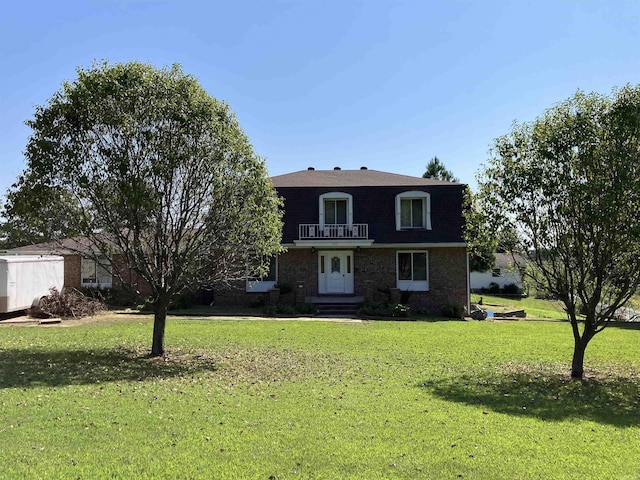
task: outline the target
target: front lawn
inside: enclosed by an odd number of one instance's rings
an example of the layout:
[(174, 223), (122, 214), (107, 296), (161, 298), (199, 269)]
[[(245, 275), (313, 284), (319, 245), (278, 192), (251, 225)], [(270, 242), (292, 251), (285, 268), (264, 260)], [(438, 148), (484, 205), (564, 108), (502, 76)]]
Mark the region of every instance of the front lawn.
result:
[(567, 323), (531, 322), (346, 322), (198, 319), (168, 318), (166, 359), (146, 359), (153, 325), (149, 316), (109, 317), (82, 326), (0, 327), (0, 461), (2, 478), (213, 478), (217, 479), (354, 478), (636, 478), (640, 471), (640, 330), (612, 326), (597, 336), (587, 350), (588, 382), (584, 385), (567, 380), (573, 340)]

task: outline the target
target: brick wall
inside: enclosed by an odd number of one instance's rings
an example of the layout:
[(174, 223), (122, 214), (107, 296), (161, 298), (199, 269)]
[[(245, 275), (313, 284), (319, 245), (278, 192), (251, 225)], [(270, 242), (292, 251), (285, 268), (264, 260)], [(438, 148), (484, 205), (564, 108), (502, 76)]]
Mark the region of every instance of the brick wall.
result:
[[(408, 301), (412, 306), (426, 309), (430, 314), (441, 315), (442, 305), (453, 304), (466, 306), (467, 296), (466, 248), (433, 248), (429, 250), (429, 292), (410, 292)], [(366, 295), (367, 291), (373, 292), (373, 300), (382, 300), (388, 297), (378, 290), (388, 291), (396, 288), (396, 249), (363, 249), (354, 252), (354, 290), (357, 295)], [(296, 303), (304, 302), (304, 298), (318, 293), (318, 253), (307, 249), (292, 249), (278, 257), (278, 283), (290, 285), (294, 291), (294, 298)], [(216, 305), (250, 305), (258, 302), (269, 303), (269, 293), (245, 292), (245, 282), (235, 282), (231, 288), (216, 289), (215, 300)]]
[(260, 304), (267, 304), (269, 299), (268, 292), (246, 292), (246, 281), (234, 281), (229, 287), (225, 286), (215, 289), (214, 296), (214, 304), (220, 306), (254, 306)]
[[(466, 306), (467, 294), (466, 248), (428, 248), (429, 292), (409, 292), (409, 302), (412, 306), (424, 308), (432, 314), (439, 315), (443, 305), (452, 304)], [(379, 300), (386, 297), (380, 295), (379, 290), (388, 290), (396, 287), (396, 249), (363, 249), (354, 253), (355, 290), (357, 294), (366, 294), (368, 287), (373, 289), (373, 300)]]
[(64, 287), (67, 288), (76, 288), (76, 289), (81, 287), (81, 259), (80, 255), (74, 254), (63, 255), (64, 261)]
[(395, 288), (396, 284), (396, 259), (395, 254), (396, 250), (392, 249), (363, 249), (354, 252), (354, 289), (356, 294), (364, 294), (366, 287), (366, 282), (371, 280), (373, 290)]
[(467, 271), (466, 248), (436, 248), (429, 250), (429, 282), (430, 290), (428, 293), (428, 301), (426, 305), (430, 312), (437, 315), (441, 314), (441, 306), (449, 304), (458, 305), (466, 308), (468, 291), (467, 278)]
[[(318, 289), (317, 284), (318, 279), (317, 268), (318, 256), (317, 252), (312, 253), (310, 249), (292, 249), (278, 257), (278, 284), (285, 284), (293, 288), (293, 294), (281, 295), (280, 302), (285, 303), (303, 303), (306, 297), (313, 294), (317, 294)], [(215, 295), (215, 304), (220, 305), (233, 305), (246, 306), (262, 302), (266, 304), (269, 300), (269, 292), (246, 292), (245, 281), (233, 282), (231, 287), (223, 287), (216, 290)]]
[(294, 290), (296, 303), (303, 303), (306, 296), (318, 294), (318, 252), (311, 252), (311, 249), (292, 249), (279, 256), (278, 271), (278, 283), (290, 285)]
[(141, 278), (139, 274), (133, 270), (129, 269), (125, 254), (113, 254), (112, 259), (113, 270), (112, 283), (113, 287), (116, 288), (124, 283), (129, 286), (135, 291), (140, 293), (143, 297), (151, 295), (151, 289), (149, 285), (145, 280)]

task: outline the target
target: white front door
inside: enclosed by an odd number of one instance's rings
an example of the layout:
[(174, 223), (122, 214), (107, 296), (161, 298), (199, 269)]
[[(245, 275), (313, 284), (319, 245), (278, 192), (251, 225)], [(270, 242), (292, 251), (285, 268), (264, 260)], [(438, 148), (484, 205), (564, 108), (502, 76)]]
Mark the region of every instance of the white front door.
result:
[(353, 261), (353, 251), (319, 251), (319, 293), (324, 294), (352, 294), (354, 290)]

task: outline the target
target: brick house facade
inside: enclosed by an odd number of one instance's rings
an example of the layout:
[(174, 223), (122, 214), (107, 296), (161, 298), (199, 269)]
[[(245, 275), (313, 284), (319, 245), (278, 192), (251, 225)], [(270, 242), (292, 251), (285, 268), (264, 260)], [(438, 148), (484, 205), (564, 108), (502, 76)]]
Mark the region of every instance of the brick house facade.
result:
[[(283, 245), (287, 251), (275, 259), (269, 278), (236, 282), (229, 287), (215, 289), (214, 300), (217, 305), (252, 305), (277, 302), (304, 303), (323, 296), (352, 297), (367, 302), (385, 299), (403, 301), (436, 315), (440, 314), (444, 305), (454, 305), (469, 309), (469, 277), (467, 255), (463, 234), (463, 195), (465, 186), (461, 184), (363, 169), (357, 170), (308, 170), (272, 177), (273, 184), (284, 203)], [(135, 273), (128, 270), (122, 255), (115, 254), (109, 260), (116, 274), (105, 271), (98, 263), (81, 255), (82, 245), (78, 239), (68, 239), (53, 249), (48, 243), (11, 249), (13, 253), (47, 254), (54, 252), (65, 257), (65, 286), (77, 288), (82, 286), (103, 287), (117, 286), (118, 277), (144, 291)]]
[(320, 296), (359, 296), (366, 302), (384, 298), (383, 292), (397, 301), (401, 297), (413, 305), (439, 315), (444, 305), (454, 304), (469, 309), (469, 280), (466, 246), (463, 236), (464, 221), (462, 214), (464, 185), (364, 169), (357, 170), (308, 170), (272, 177), (273, 183), (284, 202), (283, 244), (288, 251), (278, 256), (275, 277), (262, 282), (238, 282), (231, 289), (221, 289), (216, 292), (215, 302), (222, 305), (267, 303), (273, 298), (272, 286), (285, 285), (292, 290), (286, 301), (301, 303)]

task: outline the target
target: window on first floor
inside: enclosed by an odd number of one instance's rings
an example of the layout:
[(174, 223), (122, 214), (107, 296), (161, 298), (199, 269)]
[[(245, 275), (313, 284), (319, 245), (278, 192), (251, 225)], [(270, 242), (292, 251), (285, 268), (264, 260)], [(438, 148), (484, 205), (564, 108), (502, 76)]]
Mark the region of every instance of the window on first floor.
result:
[(492, 270), (492, 277), (500, 277), (501, 275), (501, 269), (499, 268), (495, 268), (493, 269)]
[(274, 287), (277, 281), (278, 269), (277, 255), (270, 258), (269, 269), (266, 275), (261, 277), (253, 275), (248, 278), (246, 284), (246, 291), (251, 292), (264, 292), (268, 291)]
[(399, 251), (397, 254), (397, 287), (402, 290), (419, 291), (426, 291), (429, 289), (428, 282), (428, 251)]
[(107, 260), (104, 256), (97, 259), (87, 258), (83, 257), (81, 263), (81, 286), (98, 287), (111, 287), (112, 283), (112, 276), (109, 270)]

